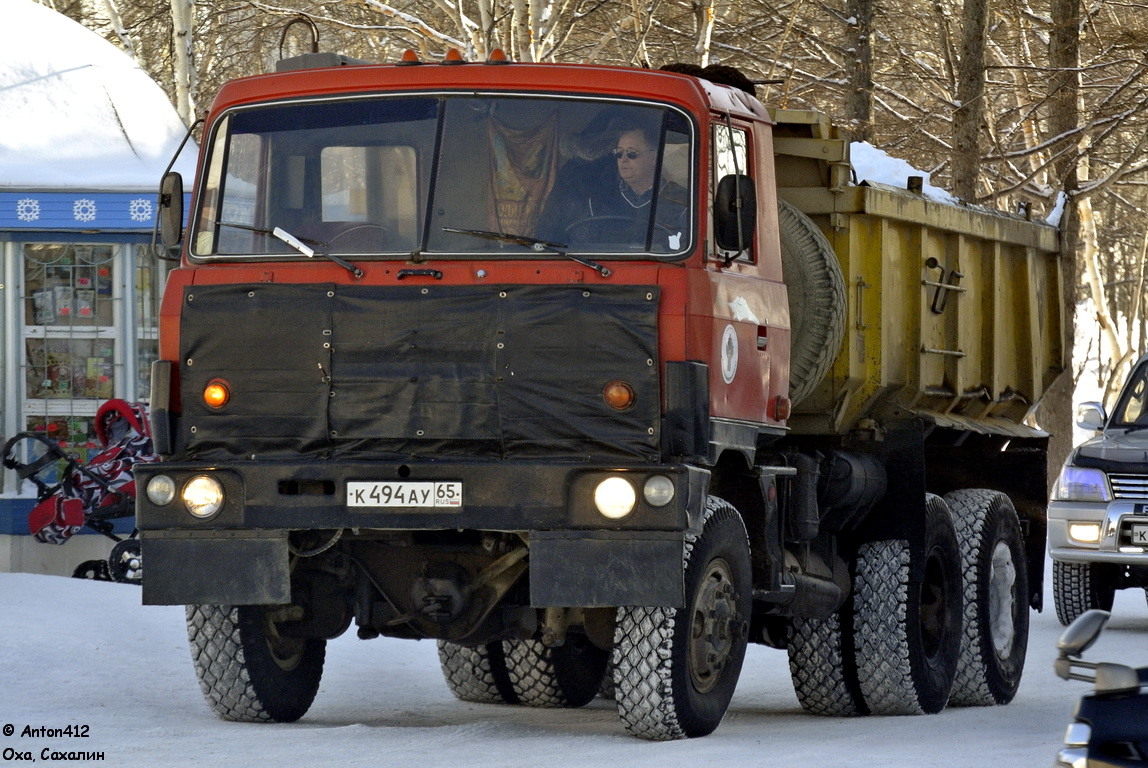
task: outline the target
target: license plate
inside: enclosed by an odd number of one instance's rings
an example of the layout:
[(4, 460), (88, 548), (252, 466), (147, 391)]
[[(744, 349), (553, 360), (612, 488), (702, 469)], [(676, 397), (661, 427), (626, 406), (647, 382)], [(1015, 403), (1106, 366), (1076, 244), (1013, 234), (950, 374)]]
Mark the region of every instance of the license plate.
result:
[(347, 487), (347, 506), (354, 508), (428, 508), (432, 509), (451, 508), (462, 508), (462, 483), (455, 481), (443, 481), (409, 482), (395, 481), (393, 482), (348, 482)]
[(1131, 534), (1132, 544), (1140, 546), (1148, 546), (1148, 525), (1131, 525)]

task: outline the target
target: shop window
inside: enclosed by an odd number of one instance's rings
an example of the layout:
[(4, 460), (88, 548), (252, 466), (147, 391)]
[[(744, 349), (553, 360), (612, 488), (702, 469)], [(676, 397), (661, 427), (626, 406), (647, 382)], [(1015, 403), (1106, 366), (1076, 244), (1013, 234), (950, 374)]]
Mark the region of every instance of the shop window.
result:
[(29, 338), (25, 340), (26, 356), (26, 392), (29, 399), (70, 398), (105, 400), (114, 397), (114, 339), (102, 338)]
[[(150, 397), (150, 366), (158, 355), (158, 313), (169, 264), (150, 255), (150, 247), (125, 244), (26, 243), (7, 246), (6, 253), (16, 259), (20, 293), (8, 296), (5, 314), (19, 323), (15, 348), (6, 349), (5, 369), (15, 372), (8, 385), (16, 400), (4, 419), (6, 434), (28, 431), (44, 437), (84, 464), (102, 449), (95, 435), (94, 420), (98, 408), (111, 397), (147, 403)], [(21, 452), (41, 453), (33, 443), (24, 443)], [(22, 456), (22, 460), (31, 461), (35, 456)]]
[(25, 325), (52, 328), (88, 328), (113, 325), (112, 308), (114, 268), (113, 261), (113, 247), (109, 245), (87, 245), (28, 244), (24, 246), (26, 303)]
[(135, 250), (134, 314), (133, 318), (135, 331), (134, 369), (135, 373), (135, 390), (130, 399), (147, 403), (150, 399), (151, 381), (151, 365), (158, 357), (158, 314), (169, 263), (161, 261), (147, 255), (148, 248), (139, 245)]
[(116, 245), (24, 244), (23, 248), (24, 312), (23, 344), (24, 428), (51, 439), (83, 462), (99, 449), (92, 422), (100, 403), (117, 395), (117, 353), (122, 354), (118, 330), (123, 321), (118, 315)]

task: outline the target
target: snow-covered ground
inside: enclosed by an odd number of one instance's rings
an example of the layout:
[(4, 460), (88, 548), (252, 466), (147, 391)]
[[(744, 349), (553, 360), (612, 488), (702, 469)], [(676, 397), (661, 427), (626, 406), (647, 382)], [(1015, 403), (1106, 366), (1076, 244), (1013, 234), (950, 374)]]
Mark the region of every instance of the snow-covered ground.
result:
[[(225, 723), (214, 716), (200, 695), (187, 648), (182, 607), (140, 607), (137, 587), (48, 576), (0, 573), (0, 725), (14, 725), (15, 735), (0, 737), (0, 748), (32, 752), (37, 759), (43, 750), (104, 752), (104, 761), (83, 764), (114, 766), (396, 766), (424, 768), (471, 766), (645, 766), (694, 768), (724, 764), (742, 767), (817, 768), (1031, 767), (1051, 765), (1073, 708), (1087, 684), (1060, 681), (1051, 670), (1060, 628), (1051, 607), (1034, 616), (1027, 665), (1018, 697), (1008, 707), (951, 709), (935, 716), (828, 719), (805, 715), (795, 701), (783, 652), (752, 645), (733, 703), (721, 727), (710, 737), (685, 742), (647, 743), (623, 734), (612, 704), (599, 699), (580, 710), (547, 710), (463, 703), (453, 698), (442, 681), (433, 641), (357, 640), (352, 632), (329, 643), (325, 676), (313, 708), (301, 721), (286, 726)], [(1118, 592), (1115, 615), (1088, 659), (1148, 664), (1148, 611), (1142, 590)], [(62, 728), (70, 724), (88, 726), (88, 738), (19, 738), (24, 726)]]

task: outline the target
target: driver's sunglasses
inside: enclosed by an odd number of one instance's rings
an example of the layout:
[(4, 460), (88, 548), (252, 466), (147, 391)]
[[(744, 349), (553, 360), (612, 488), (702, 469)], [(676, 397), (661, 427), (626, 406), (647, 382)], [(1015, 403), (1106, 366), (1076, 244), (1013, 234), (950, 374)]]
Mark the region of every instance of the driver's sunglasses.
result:
[(651, 150), (642, 151), (634, 150), (613, 149), (611, 153), (616, 160), (625, 157), (628, 159), (633, 160), (646, 152), (653, 151)]

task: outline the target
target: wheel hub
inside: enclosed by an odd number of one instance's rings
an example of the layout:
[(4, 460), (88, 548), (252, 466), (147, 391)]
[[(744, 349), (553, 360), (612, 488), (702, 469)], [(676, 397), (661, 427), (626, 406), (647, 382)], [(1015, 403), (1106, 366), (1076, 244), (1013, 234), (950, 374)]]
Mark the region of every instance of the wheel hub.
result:
[(998, 542), (993, 552), (990, 568), (989, 589), (989, 622), (993, 643), (999, 658), (1006, 659), (1011, 655), (1016, 632), (1014, 624), (1014, 614), (1017, 597), (1015, 593), (1016, 581), (1016, 568), (1007, 542)]
[(125, 539), (114, 546), (108, 558), (109, 573), (116, 582), (140, 584), (143, 576), (141, 546), (139, 539)]
[(278, 626), (274, 620), (272, 611), (264, 611), (264, 617), (266, 642), (272, 658), (282, 670), (289, 672), (296, 668), (302, 659), (306, 648), (306, 640), (299, 638), (290, 638), (282, 636), (278, 630)]
[(920, 587), (920, 611), (919, 615), (923, 649), (929, 658), (933, 658), (940, 650), (946, 633), (948, 621), (948, 607), (946, 603), (948, 586), (948, 580), (939, 556), (934, 552), (926, 561), (925, 578)]
[(695, 689), (701, 693), (707, 693), (717, 684), (722, 672), (728, 663), (742, 627), (742, 618), (737, 608), (737, 597), (728, 563), (721, 559), (715, 559), (708, 566), (695, 595), (691, 624), (690, 649), (690, 676)]

